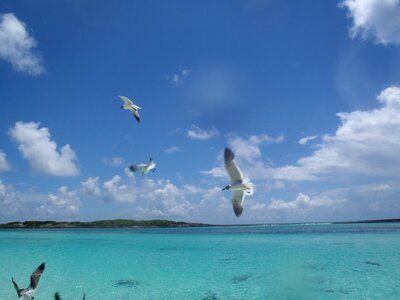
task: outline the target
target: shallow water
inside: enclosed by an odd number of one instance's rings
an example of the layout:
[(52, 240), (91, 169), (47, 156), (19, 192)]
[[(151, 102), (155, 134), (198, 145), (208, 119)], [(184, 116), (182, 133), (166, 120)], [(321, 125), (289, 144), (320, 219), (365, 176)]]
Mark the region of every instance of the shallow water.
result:
[(47, 262), (36, 296), (36, 300), (52, 298), (55, 291), (59, 291), (64, 299), (81, 299), (84, 291), (87, 299), (202, 299), (206, 300), (225, 299), (392, 299), (400, 299), (400, 224), (381, 224), (244, 226), (232, 227), (158, 229), (100, 229), (46, 230), (0, 230), (0, 300), (17, 299), (11, 280), (12, 275), (21, 286), (28, 286), (30, 273), (42, 262)]

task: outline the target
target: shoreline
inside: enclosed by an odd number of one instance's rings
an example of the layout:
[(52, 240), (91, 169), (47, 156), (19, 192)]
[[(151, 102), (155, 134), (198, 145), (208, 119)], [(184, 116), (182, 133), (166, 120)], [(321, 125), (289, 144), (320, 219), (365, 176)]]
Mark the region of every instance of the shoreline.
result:
[(114, 219), (112, 220), (101, 220), (85, 222), (77, 221), (70, 222), (62, 221), (18, 221), (0, 224), (0, 229), (76, 229), (80, 228), (85, 229), (108, 229), (112, 228), (119, 229), (125, 229), (160, 228), (179, 228), (212, 227), (247, 226), (261, 226), (270, 225), (274, 226), (295, 225), (319, 225), (338, 224), (336, 225), (345, 224), (363, 224), (386, 223), (400, 223), (400, 219), (385, 219), (367, 220), (351, 221), (329, 222), (315, 222), (293, 223), (275, 223), (253, 224), (223, 224), (223, 225), (199, 223), (183, 222), (179, 222), (168, 220), (144, 220), (140, 221), (127, 219)]

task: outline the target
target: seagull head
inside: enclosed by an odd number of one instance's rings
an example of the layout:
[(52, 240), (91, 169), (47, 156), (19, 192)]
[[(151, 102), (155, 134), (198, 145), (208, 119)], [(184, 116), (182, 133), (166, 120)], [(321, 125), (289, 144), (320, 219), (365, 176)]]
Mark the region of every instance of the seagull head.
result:
[(123, 109), (123, 105), (119, 108), (122, 109)]
[(225, 190), (229, 190), (230, 189), (230, 185), (225, 186), (222, 190), (222, 191)]

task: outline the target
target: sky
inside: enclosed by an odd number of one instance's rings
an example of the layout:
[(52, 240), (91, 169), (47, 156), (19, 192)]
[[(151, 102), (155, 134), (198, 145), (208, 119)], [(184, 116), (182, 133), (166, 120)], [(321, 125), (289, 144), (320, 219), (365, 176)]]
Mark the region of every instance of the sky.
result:
[[(0, 222), (37, 220), (160, 219), (218, 224), (344, 221), (400, 217), (400, 0), (354, 0), (306, 1), (284, 0), (178, 1), (44, 0), (40, 1), (7, 0), (0, 2)], [(230, 146), (243, 173), (255, 183), (255, 194), (245, 199), (243, 215), (238, 219), (233, 213), (230, 191), (220, 191), (229, 181), (223, 166), (223, 149)], [(128, 168), (132, 163), (146, 163), (151, 156), (157, 164), (156, 172), (143, 176), (130, 172)], [(122, 102), (116, 95), (125, 95), (141, 107), (141, 124), (127, 111), (120, 109)]]

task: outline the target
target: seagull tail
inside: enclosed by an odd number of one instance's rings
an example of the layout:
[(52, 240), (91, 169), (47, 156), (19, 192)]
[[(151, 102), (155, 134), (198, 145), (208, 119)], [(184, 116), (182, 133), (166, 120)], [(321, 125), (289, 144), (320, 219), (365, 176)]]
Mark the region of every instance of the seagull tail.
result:
[(245, 194), (248, 195), (253, 195), (254, 193), (255, 188), (253, 183), (248, 179), (246, 179), (248, 178), (244, 179), (243, 185), (244, 185), (246, 189), (245, 190)]

